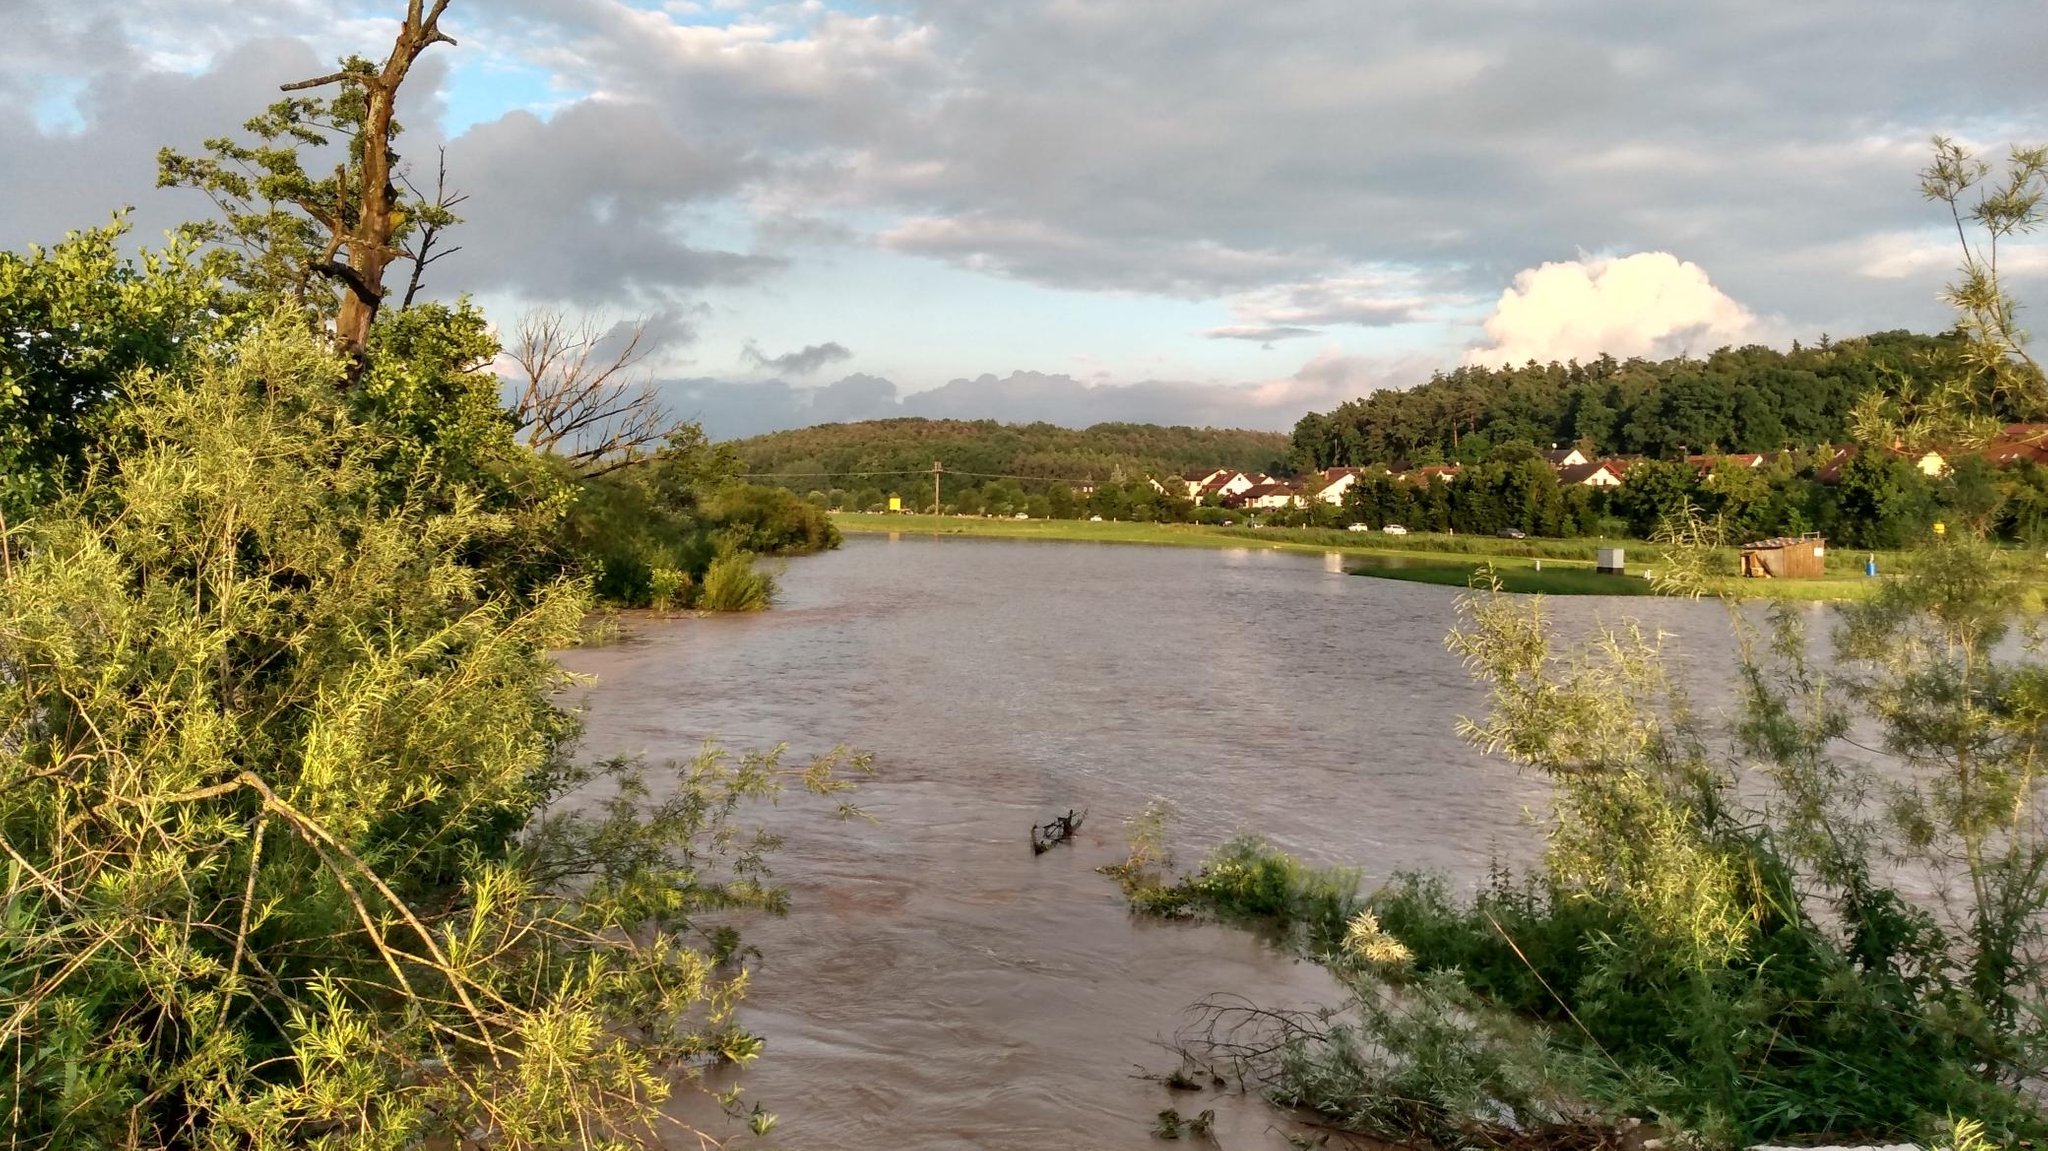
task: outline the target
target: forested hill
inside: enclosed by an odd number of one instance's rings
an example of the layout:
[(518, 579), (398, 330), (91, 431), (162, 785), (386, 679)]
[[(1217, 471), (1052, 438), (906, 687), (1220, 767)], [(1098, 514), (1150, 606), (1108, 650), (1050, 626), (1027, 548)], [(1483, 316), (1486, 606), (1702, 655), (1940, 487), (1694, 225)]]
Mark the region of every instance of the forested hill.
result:
[(1677, 358), (1656, 362), (1612, 359), (1500, 369), (1463, 367), (1405, 391), (1383, 391), (1301, 419), (1293, 435), (1293, 458), (1305, 466), (1357, 466), (1393, 462), (1481, 461), (1496, 445), (1519, 440), (1541, 447), (1574, 444), (1600, 455), (1670, 456), (1680, 452), (1763, 451), (1844, 441), (1852, 405), (1871, 390), (1929, 378), (1954, 368), (1956, 338), (1892, 331), (1784, 351), (1758, 346), (1721, 350), (1703, 359)]
[(802, 489), (890, 487), (893, 473), (928, 472), (936, 461), (950, 472), (989, 477), (1020, 477), (1072, 483), (1171, 474), (1210, 466), (1275, 471), (1288, 454), (1289, 441), (1285, 433), (1108, 422), (1079, 430), (1042, 423), (1015, 425), (995, 422), (904, 418), (816, 426), (734, 441), (744, 473), (790, 476), (789, 485)]

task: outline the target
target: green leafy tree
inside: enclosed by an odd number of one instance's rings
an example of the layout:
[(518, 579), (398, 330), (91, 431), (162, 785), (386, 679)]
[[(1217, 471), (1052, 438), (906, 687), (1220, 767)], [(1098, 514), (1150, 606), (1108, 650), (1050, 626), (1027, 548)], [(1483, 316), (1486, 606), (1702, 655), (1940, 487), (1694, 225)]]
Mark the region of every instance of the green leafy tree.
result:
[(1843, 466), (1838, 482), (1829, 487), (1823, 525), (1830, 535), (1851, 547), (1892, 549), (1904, 547), (1928, 538), (1935, 508), (1933, 488), (1924, 475), (1907, 460), (1884, 452), (1861, 451)]
[(128, 226), (124, 215), (108, 226), (73, 233), (51, 249), (31, 248), (25, 253), (0, 252), (0, 514), (17, 519), (76, 475), (114, 404), (123, 397), (129, 380), (139, 371), (174, 369), (224, 336), (233, 326), (217, 312), (218, 283), (189, 234), (175, 238), (167, 248), (126, 259), (118, 248)]
[[(429, 259), (430, 233), (452, 222), (452, 199), (444, 193), (431, 200), (409, 187), (393, 143), (402, 130), (394, 115), (399, 91), (421, 54), (437, 43), (454, 44), (438, 25), (450, 0), (410, 0), (392, 48), (381, 64), (351, 55), (335, 73), (283, 86), (290, 95), (244, 125), (255, 144), (223, 136), (207, 141), (205, 155), (187, 156), (165, 148), (159, 155), (159, 185), (197, 188), (212, 198), (222, 216), (208, 231), (239, 257), (232, 277), (260, 301), (291, 300), (320, 322), (331, 322), (337, 346), (358, 366), (367, 359), (373, 326), (387, 294), (386, 273), (394, 263), (410, 260), (419, 268)], [(306, 150), (329, 147), (340, 142), (332, 174), (309, 170)], [(336, 95), (322, 98), (296, 94), (331, 87)], [(425, 241), (410, 249), (406, 245), (416, 234)]]
[(1649, 538), (1664, 521), (1685, 507), (1699, 503), (1696, 474), (1690, 465), (1678, 462), (1644, 460), (1631, 465), (1614, 500), (1614, 511), (1627, 522), (1630, 533), (1638, 538)]

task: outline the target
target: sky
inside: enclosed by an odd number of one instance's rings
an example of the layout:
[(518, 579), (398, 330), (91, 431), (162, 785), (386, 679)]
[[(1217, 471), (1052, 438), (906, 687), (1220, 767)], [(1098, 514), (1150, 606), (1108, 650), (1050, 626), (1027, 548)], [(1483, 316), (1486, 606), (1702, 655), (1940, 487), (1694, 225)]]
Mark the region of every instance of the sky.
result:
[[(1987, 153), (2048, 138), (2048, 6), (2032, 0), (1022, 0), (454, 0), (443, 26), (459, 43), (430, 51), (408, 85), (400, 152), (429, 180), (442, 145), (465, 220), (427, 284), (440, 297), (467, 293), (507, 330), (527, 308), (650, 323), (662, 339), (648, 365), (673, 408), (720, 436), (887, 414), (1289, 428), (1302, 413), (1464, 364), (1682, 353), (1949, 323), (1939, 293), (1959, 258), (1953, 223), (1918, 187), (1936, 133)], [(128, 205), (141, 238), (211, 211), (198, 193), (153, 187), (157, 148), (197, 149), (345, 54), (388, 51), (401, 0), (0, 0), (0, 246), (47, 243)], [(2022, 246), (2003, 265), (2023, 301), (2048, 299), (2048, 246)]]

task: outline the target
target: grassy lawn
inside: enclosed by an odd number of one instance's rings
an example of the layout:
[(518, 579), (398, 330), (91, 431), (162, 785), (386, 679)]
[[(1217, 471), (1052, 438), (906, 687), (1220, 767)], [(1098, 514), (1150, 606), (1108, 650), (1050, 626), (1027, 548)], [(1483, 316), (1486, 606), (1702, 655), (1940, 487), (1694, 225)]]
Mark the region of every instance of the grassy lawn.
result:
[[(1396, 536), (1335, 530), (992, 518), (836, 512), (832, 520), (846, 533), (901, 533), (1216, 548), (1261, 548), (1321, 554), (1336, 551), (1348, 557), (1346, 568), (1355, 574), (1451, 586), (1467, 586), (1477, 568), (1490, 562), (1508, 591), (1561, 595), (1651, 595), (1652, 585), (1639, 574), (1659, 562), (1658, 546), (1642, 541), (1508, 539), (1424, 533)], [(1842, 555), (1846, 569), (1817, 580), (1757, 581), (1728, 578), (1716, 589), (1722, 592), (1797, 601), (1834, 601), (1866, 598), (1880, 583), (1862, 575), (1861, 555)], [(1621, 578), (1594, 571), (1595, 552), (1604, 545), (1627, 548), (1630, 574)], [(1878, 555), (1881, 570), (1898, 570), (1899, 556), (1889, 553)]]

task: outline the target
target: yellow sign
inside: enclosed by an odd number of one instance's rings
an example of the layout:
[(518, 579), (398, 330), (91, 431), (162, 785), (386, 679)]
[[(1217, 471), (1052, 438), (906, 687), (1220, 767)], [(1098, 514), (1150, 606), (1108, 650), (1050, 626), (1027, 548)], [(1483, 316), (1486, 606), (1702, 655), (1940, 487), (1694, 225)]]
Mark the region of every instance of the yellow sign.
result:
[(1936, 521), (1933, 525), (1933, 531), (1938, 536), (1945, 536), (1946, 528), (1945, 522)]
[(901, 512), (902, 508), (902, 504), (901, 497), (892, 495), (889, 499), (889, 512)]

